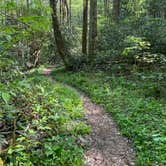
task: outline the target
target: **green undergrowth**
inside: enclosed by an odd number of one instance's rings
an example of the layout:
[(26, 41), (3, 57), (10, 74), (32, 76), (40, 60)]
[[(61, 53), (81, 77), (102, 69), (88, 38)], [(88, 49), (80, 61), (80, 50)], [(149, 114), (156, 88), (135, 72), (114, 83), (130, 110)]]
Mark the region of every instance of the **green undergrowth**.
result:
[(107, 75), (102, 72), (97, 72), (93, 73), (80, 71), (76, 73), (60, 71), (56, 71), (52, 74), (55, 79), (66, 83), (71, 85), (83, 91), (87, 94), (98, 104), (102, 105), (107, 111), (111, 113), (118, 125), (122, 133), (133, 141), (133, 143), (136, 153), (137, 157), (136, 161), (136, 165), (141, 166), (161, 166), (166, 165), (166, 113), (165, 92), (166, 88), (163, 80), (158, 82), (154, 80), (150, 75), (145, 74), (144, 77), (142, 73), (140, 78), (139, 74), (138, 74), (130, 78), (123, 76), (113, 76)]
[(70, 88), (55, 82), (43, 76), (31, 76), (25, 79), (18, 79), (6, 84), (1, 83), (0, 86), (0, 154), (0, 166), (2, 162), (6, 165), (15, 166), (13, 165), (40, 166), (79, 166), (83, 165), (83, 148), (76, 143), (79, 136), (88, 133), (90, 129), (88, 125), (85, 124), (84, 117), (84, 112), (82, 102), (77, 92)]

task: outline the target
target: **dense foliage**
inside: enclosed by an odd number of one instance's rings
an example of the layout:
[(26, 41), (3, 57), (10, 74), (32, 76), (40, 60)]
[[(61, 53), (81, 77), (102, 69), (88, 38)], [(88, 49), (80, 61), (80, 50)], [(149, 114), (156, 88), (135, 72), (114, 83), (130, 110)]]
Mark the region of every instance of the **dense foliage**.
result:
[(29, 77), (23, 80), (17, 79), (5, 85), (1, 84), (0, 91), (0, 99), (1, 103), (0, 110), (0, 137), (1, 147), (0, 152), (2, 158), (7, 165), (71, 165), (81, 165), (83, 152), (81, 148), (75, 144), (79, 135), (87, 133), (89, 131), (89, 127), (81, 121), (84, 115), (84, 114), (81, 100), (76, 92), (69, 88), (61, 85), (41, 76), (34, 77)]
[(137, 153), (137, 160), (136, 165), (155, 165), (166, 165), (165, 147), (166, 137), (165, 129), (166, 85), (166, 0), (104, 0), (104, 1), (92, 0), (0, 0), (0, 164), (13, 165), (74, 165), (78, 166), (83, 164), (83, 149), (76, 143), (79, 136), (89, 132), (90, 128), (83, 122), (84, 116), (81, 100), (78, 93), (72, 89), (40, 75), (34, 68), (39, 68), (40, 65), (53, 65), (58, 68), (59, 66), (73, 72), (64, 71), (59, 73), (56, 69), (54, 74), (55, 78), (61, 81), (66, 82), (86, 92), (95, 102), (100, 104), (109, 112), (113, 115), (122, 133), (133, 141), (135, 149)]
[[(75, 73), (69, 72), (65, 74), (61, 71), (59, 72), (55, 71), (53, 74), (55, 78), (62, 82), (65, 82), (72, 85), (89, 94), (92, 99), (97, 103), (103, 106), (107, 111), (111, 113), (118, 124), (120, 128), (122, 133), (133, 141), (135, 149), (137, 152), (137, 165), (166, 165), (166, 156), (165, 145), (166, 141), (165, 132), (166, 121), (165, 118), (166, 114), (165, 113), (166, 105), (165, 101), (166, 97), (166, 89), (165, 85), (166, 77), (158, 76), (154, 75), (154, 73), (148, 74), (142, 73), (138, 73), (135, 75), (131, 75), (130, 78), (123, 76), (118, 77), (113, 75), (108, 75), (101, 72), (90, 73), (84, 72)], [(158, 77), (158, 80), (155, 79)]]

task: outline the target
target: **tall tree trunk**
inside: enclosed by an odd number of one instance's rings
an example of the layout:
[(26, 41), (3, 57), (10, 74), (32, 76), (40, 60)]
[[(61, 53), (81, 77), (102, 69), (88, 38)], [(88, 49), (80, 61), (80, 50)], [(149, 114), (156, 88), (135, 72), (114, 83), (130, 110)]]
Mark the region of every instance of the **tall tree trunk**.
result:
[(89, 33), (89, 54), (93, 59), (93, 55), (95, 54), (96, 36), (97, 38), (97, 0), (90, 0), (90, 18)]
[(70, 31), (72, 34), (72, 0), (69, 0), (69, 25)]
[(63, 23), (65, 23), (66, 15), (67, 17), (66, 4), (66, 0), (62, 0), (62, 10), (63, 18), (62, 16)]
[(107, 18), (108, 16), (108, 0), (104, 0), (104, 14)]
[(59, 0), (60, 4), (59, 2), (59, 21), (61, 25), (62, 22), (62, 0)]
[(29, 0), (26, 0), (27, 6), (27, 13), (29, 14), (30, 3)]
[(58, 51), (60, 56), (63, 61), (66, 68), (69, 69), (70, 69), (71, 64), (70, 66), (69, 62), (70, 54), (65, 45), (65, 42), (60, 29), (57, 13), (57, 0), (50, 0), (50, 5), (53, 11), (52, 16), (53, 27), (55, 40), (57, 48)]
[(88, 28), (88, 0), (83, 0), (83, 25), (82, 40), (82, 53), (87, 54), (87, 34), (88, 30), (87, 32)]
[(69, 6), (67, 1), (67, 0), (65, 2), (66, 11), (67, 15), (67, 21), (69, 28), (70, 26), (70, 5), (69, 7), (70, 3)]
[(113, 0), (113, 18), (115, 22), (119, 22), (120, 10), (120, 0)]
[(149, 16), (150, 16), (154, 18), (158, 17), (157, 16), (158, 8), (157, 7), (157, 3), (159, 3), (155, 0), (151, 1), (149, 3)]

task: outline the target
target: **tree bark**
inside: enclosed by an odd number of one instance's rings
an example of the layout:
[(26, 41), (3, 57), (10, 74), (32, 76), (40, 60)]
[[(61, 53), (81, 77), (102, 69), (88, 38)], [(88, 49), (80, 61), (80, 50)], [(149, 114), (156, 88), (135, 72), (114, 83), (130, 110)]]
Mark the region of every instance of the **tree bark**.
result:
[(29, 15), (29, 13), (30, 4), (29, 0), (26, 0), (27, 6), (27, 11)]
[(107, 18), (108, 16), (108, 0), (104, 0), (104, 14)]
[(72, 34), (72, 0), (69, 0), (69, 27)]
[(90, 0), (90, 18), (89, 33), (89, 54), (93, 59), (93, 55), (95, 54), (96, 41), (97, 33), (97, 0)]
[(50, 5), (53, 11), (52, 14), (52, 19), (54, 34), (55, 41), (56, 43), (57, 49), (61, 58), (63, 61), (66, 68), (66, 69), (70, 69), (71, 64), (70, 66), (69, 62), (70, 54), (65, 45), (65, 41), (62, 35), (59, 24), (57, 13), (57, 0), (50, 0)]
[(115, 22), (119, 22), (120, 10), (120, 0), (113, 0), (113, 19)]
[(87, 39), (88, 25), (88, 0), (83, 0), (83, 25), (82, 40), (82, 53), (87, 54)]

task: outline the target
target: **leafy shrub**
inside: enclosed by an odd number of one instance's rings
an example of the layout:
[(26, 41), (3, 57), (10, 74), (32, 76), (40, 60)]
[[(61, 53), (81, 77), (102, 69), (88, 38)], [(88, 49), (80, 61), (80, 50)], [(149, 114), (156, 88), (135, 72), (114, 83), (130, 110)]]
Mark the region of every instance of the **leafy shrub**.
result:
[(129, 60), (134, 61), (136, 56), (138, 56), (142, 55), (145, 51), (150, 49), (150, 43), (146, 41), (143, 41), (142, 38), (133, 36), (129, 36), (124, 40), (126, 41), (124, 41), (127, 47), (123, 50), (122, 55), (126, 56), (126, 58), (127, 56)]
[(154, 19), (150, 19), (145, 22), (144, 23), (144, 24), (141, 28), (139, 33), (147, 39), (145, 40), (148, 40), (151, 44), (151, 51), (155, 53), (160, 53), (165, 54), (166, 52), (166, 29), (165, 27), (166, 21), (158, 18), (152, 18)]
[(166, 57), (163, 55), (158, 53), (155, 54), (150, 52), (150, 49), (151, 45), (148, 41), (144, 41), (142, 38), (133, 36), (128, 36), (125, 40), (125, 42), (127, 46), (123, 51), (122, 54), (123, 55), (127, 57), (129, 61), (137, 63), (137, 62), (143, 64), (158, 64), (156, 63), (165, 64), (166, 62)]
[(140, 63), (151, 64), (156, 64), (165, 65), (166, 63), (166, 57), (162, 54), (157, 53), (159, 54), (156, 53), (156, 54), (148, 52), (144, 52), (142, 55), (138, 56), (138, 55), (135, 57), (136, 61)]
[[(6, 165), (73, 165), (71, 166), (82, 165), (83, 151), (76, 143), (78, 135), (89, 132), (89, 127), (81, 121), (84, 116), (84, 114), (81, 101), (77, 93), (73, 90), (67, 87), (61, 85), (41, 76), (37, 76), (35, 77), (30, 77), (22, 80), (18, 79), (10, 82), (7, 84), (0, 84), (0, 138), (0, 156), (4, 161)], [(71, 124), (73, 128), (69, 128)]]
[(142, 38), (133, 36), (127, 36), (127, 38), (125, 40), (126, 45), (130, 46), (126, 48), (125, 48), (123, 52), (123, 55), (128, 56), (132, 55), (133, 57), (136, 53), (137, 54), (141, 52), (145, 52), (144, 51), (149, 49), (150, 47), (150, 43), (146, 41), (143, 41)]
[(99, 37), (97, 43), (97, 47), (99, 51), (114, 50), (121, 52), (123, 50), (124, 46), (124, 42), (123, 42), (126, 36), (131, 35), (132, 35), (131, 32), (130, 28), (125, 25), (127, 24), (123, 24), (123, 26), (114, 24), (108, 24), (104, 26), (101, 30), (98, 35), (99, 35)]

